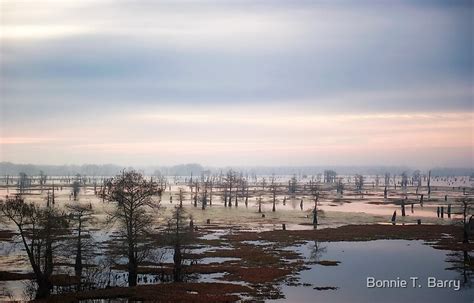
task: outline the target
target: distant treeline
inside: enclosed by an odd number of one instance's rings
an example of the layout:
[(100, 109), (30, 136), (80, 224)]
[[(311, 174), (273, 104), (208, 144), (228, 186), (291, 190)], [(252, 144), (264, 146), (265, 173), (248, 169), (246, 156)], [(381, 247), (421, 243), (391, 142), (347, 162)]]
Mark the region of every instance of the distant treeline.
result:
[[(323, 173), (326, 170), (333, 170), (339, 175), (353, 175), (357, 174), (368, 175), (378, 175), (382, 176), (386, 173), (400, 175), (405, 172), (409, 175), (418, 170), (423, 174), (427, 174), (430, 169), (431, 171), (431, 176), (470, 176), (474, 174), (474, 168), (447, 168), (437, 167), (429, 169), (425, 168), (416, 168), (404, 166), (329, 166), (292, 166), (270, 167), (260, 166), (262, 167), (233, 167), (231, 168), (237, 171), (241, 171), (253, 175), (269, 175), (273, 174), (278, 175), (315, 175)], [(231, 167), (223, 168), (223, 171), (227, 170)]]
[(9, 162), (0, 162), (0, 175), (18, 175), (21, 171), (29, 175), (38, 175), (41, 171), (48, 175), (61, 176), (74, 175), (78, 174), (85, 175), (109, 176), (116, 175), (123, 167), (111, 164), (97, 165), (90, 164), (78, 165), (45, 165), (23, 164), (16, 164)]
[[(404, 172), (411, 175), (417, 168), (398, 166), (285, 166), (273, 167), (269, 166), (245, 167), (241, 166), (215, 167), (205, 167), (199, 164), (181, 164), (172, 166), (137, 166), (133, 168), (149, 175), (186, 176), (193, 175), (198, 176), (204, 173), (208, 173), (217, 174), (221, 172), (225, 172), (231, 169), (250, 175), (291, 175), (295, 174), (299, 176), (306, 175), (316, 175), (324, 172), (324, 170), (333, 170), (340, 175), (351, 175), (355, 174), (372, 175), (383, 175), (387, 172), (391, 174), (400, 175)], [(120, 166), (113, 164), (109, 164), (97, 165), (93, 164), (75, 165), (45, 165), (23, 164), (16, 164), (8, 162), (0, 162), (0, 175), (9, 175), (13, 176), (23, 172), (29, 175), (39, 175), (41, 171), (46, 175), (63, 176), (72, 176), (78, 174), (92, 176), (114, 176), (124, 169), (131, 169), (132, 167)], [(445, 168), (437, 167), (431, 169), (431, 176), (469, 176), (474, 175), (474, 168)], [(428, 169), (419, 169), (422, 174), (427, 173)]]
[(0, 175), (18, 175), (21, 171), (29, 175), (39, 175), (41, 171), (46, 175), (55, 176), (71, 176), (79, 174), (90, 176), (114, 176), (120, 173), (124, 169), (131, 169), (133, 168), (149, 175), (157, 175), (159, 174), (166, 175), (187, 176), (191, 174), (196, 175), (200, 175), (205, 170), (200, 164), (184, 164), (166, 167), (151, 166), (147, 167), (140, 166), (134, 167), (121, 166), (113, 164), (108, 164), (98, 165), (94, 164), (72, 165), (45, 165), (23, 164), (16, 164), (9, 162), (0, 162)]

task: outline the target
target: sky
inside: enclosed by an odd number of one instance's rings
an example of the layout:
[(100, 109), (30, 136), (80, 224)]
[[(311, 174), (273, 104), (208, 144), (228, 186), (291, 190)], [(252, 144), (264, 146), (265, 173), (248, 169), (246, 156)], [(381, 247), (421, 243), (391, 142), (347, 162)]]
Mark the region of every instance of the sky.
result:
[(474, 167), (474, 92), (473, 51), (474, 5), (472, 1), (302, 1), (156, 1), (44, 0), (40, 1), (0, 0), (0, 160), (18, 163), (53, 164), (113, 163), (127, 165), (169, 165), (190, 162), (216, 166), (233, 165), (261, 165), (274, 166), (299, 165), (386, 165)]

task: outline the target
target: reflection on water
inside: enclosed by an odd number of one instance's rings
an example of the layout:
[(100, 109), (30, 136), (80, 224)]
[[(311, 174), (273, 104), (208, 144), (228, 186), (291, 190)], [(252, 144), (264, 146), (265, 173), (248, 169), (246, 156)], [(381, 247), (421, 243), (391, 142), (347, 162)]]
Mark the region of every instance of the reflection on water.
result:
[[(435, 249), (422, 243), (424, 241), (390, 240), (378, 240), (366, 242), (323, 242), (319, 243), (311, 242), (291, 248), (302, 254), (307, 261), (311, 261), (310, 269), (300, 272), (300, 284), (296, 286), (282, 285), (282, 291), (286, 298), (277, 301), (302, 302), (448, 302), (472, 302), (474, 295), (474, 288), (470, 287), (472, 282), (473, 274), (465, 264), (464, 259), (470, 257), (467, 252), (454, 253)], [(378, 289), (366, 287), (367, 277), (374, 277), (378, 279), (406, 279), (409, 283), (408, 288), (388, 288)], [(462, 287), (458, 292), (450, 288), (427, 288), (427, 277), (434, 277), (438, 279), (447, 280), (455, 279), (460, 281)], [(315, 262), (323, 260), (336, 260), (342, 262), (337, 266), (323, 266)], [(421, 287), (411, 287), (410, 277), (418, 277)], [(318, 290), (313, 288), (319, 288), (324, 290)]]
[(25, 291), (26, 287), (26, 283), (30, 281), (27, 280), (18, 280), (14, 281), (0, 281), (0, 301), (21, 300), (26, 299)]
[[(289, 285), (283, 284), (276, 287), (286, 298), (274, 301), (302, 302), (444, 302), (471, 302), (474, 297), (473, 278), (473, 271), (469, 267), (471, 255), (467, 252), (461, 251), (457, 252), (436, 250), (420, 241), (394, 240), (377, 240), (364, 242), (308, 242), (302, 245), (294, 246), (285, 249), (299, 252), (307, 263), (309, 269), (299, 273), (299, 283)], [(22, 299), (25, 286), (24, 280), (0, 282), (0, 300), (8, 300), (9, 298)], [(372, 277), (379, 279), (395, 280), (400, 279), (408, 281), (408, 288), (388, 288), (378, 289), (366, 287), (367, 277)], [(461, 289), (457, 291), (452, 288), (427, 288), (426, 282), (429, 276), (442, 280), (460, 280)], [(203, 282), (213, 282), (218, 281), (226, 274), (220, 273), (201, 275), (196, 280)], [(149, 284), (160, 283), (157, 275), (139, 275), (139, 284)], [(108, 273), (115, 276), (115, 285), (126, 285), (126, 273), (113, 270)], [(202, 258), (199, 263), (205, 264), (214, 262), (235, 261), (240, 260), (235, 258)], [(417, 277), (422, 287), (418, 288), (411, 287), (411, 277)], [(93, 300), (88, 302), (107, 302), (109, 301)], [(197, 248), (196, 253), (204, 248)]]

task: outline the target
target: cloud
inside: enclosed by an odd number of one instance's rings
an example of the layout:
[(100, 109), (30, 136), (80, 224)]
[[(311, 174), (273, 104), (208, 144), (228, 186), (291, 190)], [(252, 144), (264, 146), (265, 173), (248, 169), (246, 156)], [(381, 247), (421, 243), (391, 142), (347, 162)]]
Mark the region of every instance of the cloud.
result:
[(42, 143), (49, 142), (57, 140), (55, 138), (35, 137), (7, 137), (2, 136), (1, 138), (0, 136), (0, 146), (3, 145), (8, 145), (29, 144)]
[[(203, 108), (182, 113), (178, 110), (150, 108), (146, 111), (128, 109), (124, 111), (102, 115), (100, 119), (55, 119), (54, 128), (48, 127), (48, 134), (56, 140), (44, 141), (31, 139), (43, 125), (17, 127), (6, 139), (7, 144), (0, 145), (5, 158), (24, 163), (34, 153), (45, 155), (42, 160), (63, 158), (64, 162), (80, 159), (90, 162), (111, 162), (135, 164), (163, 164), (194, 160), (206, 164), (220, 165), (235, 164), (257, 164), (276, 165), (282, 163), (300, 165), (320, 163), (345, 164), (396, 164), (417, 165), (472, 165), (472, 139), (474, 114), (461, 112), (441, 113), (416, 112), (412, 113), (384, 113), (320, 114), (309, 111), (292, 109), (288, 106), (270, 111), (260, 106), (242, 107), (230, 110), (226, 108)], [(260, 154), (268, 156), (263, 159)]]
[[(38, 2), (1, 1), (2, 23), (0, 57), (0, 129), (3, 139), (2, 152), (7, 159), (35, 162), (36, 154), (63, 152), (63, 161), (100, 158), (128, 162), (151, 161), (158, 156), (169, 162), (226, 162), (299, 161), (307, 164), (316, 161), (347, 161), (370, 162), (372, 150), (379, 151), (378, 161), (402, 161), (405, 157), (417, 162), (472, 163), (473, 64), (472, 51), (472, 3), (468, 1), (443, 2), (405, 1), (362, 1), (356, 4), (330, 1), (279, 1), (265, 2), (243, 1), (45, 1)], [(42, 132), (59, 140), (38, 142)], [(274, 158), (259, 156), (271, 151)], [(394, 152), (386, 151), (392, 145)]]

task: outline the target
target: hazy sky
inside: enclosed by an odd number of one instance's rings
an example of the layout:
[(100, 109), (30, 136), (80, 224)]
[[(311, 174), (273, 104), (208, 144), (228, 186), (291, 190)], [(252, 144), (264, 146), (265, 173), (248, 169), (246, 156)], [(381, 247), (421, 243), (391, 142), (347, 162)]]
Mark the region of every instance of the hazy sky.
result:
[(50, 164), (115, 163), (127, 165), (162, 164), (197, 162), (208, 165), (396, 165), (473, 167), (474, 161), (473, 1), (247, 1), (84, 1), (37, 1), (1, 0), (0, 61), (0, 160), (22, 163)]

